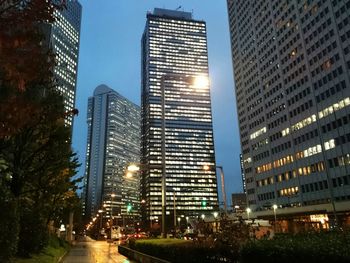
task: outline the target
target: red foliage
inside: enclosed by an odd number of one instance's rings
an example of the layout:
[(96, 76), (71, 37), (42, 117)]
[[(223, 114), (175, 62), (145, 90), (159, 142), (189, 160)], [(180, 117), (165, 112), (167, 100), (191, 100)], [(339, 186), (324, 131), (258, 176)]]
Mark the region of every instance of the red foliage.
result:
[(64, 8), (64, 0), (59, 4), (55, 4), (53, 0), (0, 0), (0, 113), (0, 139), (4, 137), (12, 134), (22, 127), (31, 120), (32, 114), (38, 111), (33, 103), (25, 99), (21, 94), (29, 87), (39, 84), (41, 87), (53, 82), (53, 76), (52, 71), (54, 64), (54, 56), (49, 49), (48, 41), (43, 34), (44, 27), (50, 27), (55, 20), (54, 10)]

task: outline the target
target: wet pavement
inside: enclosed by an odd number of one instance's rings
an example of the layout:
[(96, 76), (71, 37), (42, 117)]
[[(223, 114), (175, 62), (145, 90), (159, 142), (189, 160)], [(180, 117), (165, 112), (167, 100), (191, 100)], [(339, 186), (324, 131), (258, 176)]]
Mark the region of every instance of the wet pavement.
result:
[(96, 241), (88, 237), (81, 241), (76, 243), (71, 249), (67, 255), (63, 259), (62, 263), (136, 263), (128, 259), (124, 256), (118, 253), (117, 244), (113, 243), (108, 243), (105, 241)]

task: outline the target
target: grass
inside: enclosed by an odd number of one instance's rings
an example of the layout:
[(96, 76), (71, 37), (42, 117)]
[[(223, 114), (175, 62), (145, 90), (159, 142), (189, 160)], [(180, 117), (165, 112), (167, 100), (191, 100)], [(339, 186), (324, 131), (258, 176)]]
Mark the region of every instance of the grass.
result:
[(13, 259), (12, 263), (55, 263), (68, 251), (69, 247), (67, 243), (59, 240), (56, 238), (52, 238), (49, 243), (49, 244), (41, 253), (37, 254), (31, 255), (31, 258), (17, 258)]

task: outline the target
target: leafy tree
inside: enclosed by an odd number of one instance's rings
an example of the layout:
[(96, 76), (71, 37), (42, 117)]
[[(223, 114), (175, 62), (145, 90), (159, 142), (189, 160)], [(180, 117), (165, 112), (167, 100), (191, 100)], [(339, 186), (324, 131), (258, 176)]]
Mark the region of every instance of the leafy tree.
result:
[(0, 138), (8, 136), (14, 133), (24, 126), (30, 121), (31, 117), (28, 113), (38, 110), (29, 102), (23, 100), (22, 96), (18, 96), (20, 92), (25, 90), (34, 83), (42, 85), (47, 85), (52, 79), (52, 68), (54, 65), (54, 54), (47, 48), (45, 48), (45, 38), (43, 32), (44, 27), (55, 21), (54, 10), (64, 8), (64, 2), (56, 4), (57, 1), (51, 0), (44, 1), (40, 0), (0, 0)]
[(70, 128), (64, 125), (64, 119), (65, 115), (62, 96), (55, 91), (55, 83), (52, 70), (55, 64), (55, 56), (47, 47), (42, 29), (55, 20), (54, 13), (55, 9), (64, 7), (64, 3), (56, 4), (55, 0), (0, 0), (0, 207), (1, 211), (6, 211), (0, 218), (0, 262), (6, 262), (16, 251), (21, 255), (28, 255), (33, 252), (38, 252), (47, 244), (48, 236), (47, 226), (51, 220), (58, 222), (63, 218), (65, 209), (73, 209), (78, 199), (75, 192), (78, 179), (72, 180), (78, 166), (76, 154), (71, 150), (70, 141)]

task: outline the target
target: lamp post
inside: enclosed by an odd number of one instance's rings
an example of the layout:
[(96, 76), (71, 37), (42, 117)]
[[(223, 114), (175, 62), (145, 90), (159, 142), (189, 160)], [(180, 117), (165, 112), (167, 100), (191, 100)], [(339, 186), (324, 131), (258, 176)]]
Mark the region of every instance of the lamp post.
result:
[(213, 214), (215, 221), (215, 232), (217, 232), (217, 220), (218, 212), (214, 212)]
[(250, 220), (250, 215), (251, 209), (249, 207), (246, 209), (247, 215), (247, 220)]
[[(139, 164), (139, 167), (135, 164), (128, 167), (128, 171), (133, 172), (153, 168), (162, 168), (161, 186), (162, 220), (162, 235), (165, 239), (166, 235), (166, 188), (166, 140), (165, 131), (166, 127), (165, 114), (165, 103), (166, 105), (165, 91), (166, 81), (183, 81), (197, 89), (200, 89), (209, 85), (208, 77), (199, 75), (197, 76), (190, 76), (178, 74), (165, 74), (161, 76), (160, 82), (161, 96), (161, 155), (162, 165), (155, 165)], [(174, 215), (175, 223), (176, 225), (176, 215)]]
[[(162, 124), (161, 133), (162, 165), (162, 184), (161, 182), (162, 190), (161, 188), (162, 194), (162, 237), (166, 237), (165, 223), (166, 215), (166, 141), (165, 130), (166, 126), (165, 117), (165, 83), (167, 80), (184, 81), (188, 84), (192, 84), (196, 88), (201, 88), (208, 85), (208, 78), (204, 76), (186, 76), (175, 74), (164, 74), (161, 78), (161, 116)], [(176, 225), (176, 220), (175, 223)]]
[(113, 210), (114, 207), (113, 198), (116, 197), (116, 194), (113, 193), (109, 196), (111, 196), (111, 212), (112, 226), (114, 225), (114, 221)]
[(276, 226), (277, 218), (276, 211), (278, 207), (275, 203), (273, 206), (274, 216), (274, 231), (276, 234)]

